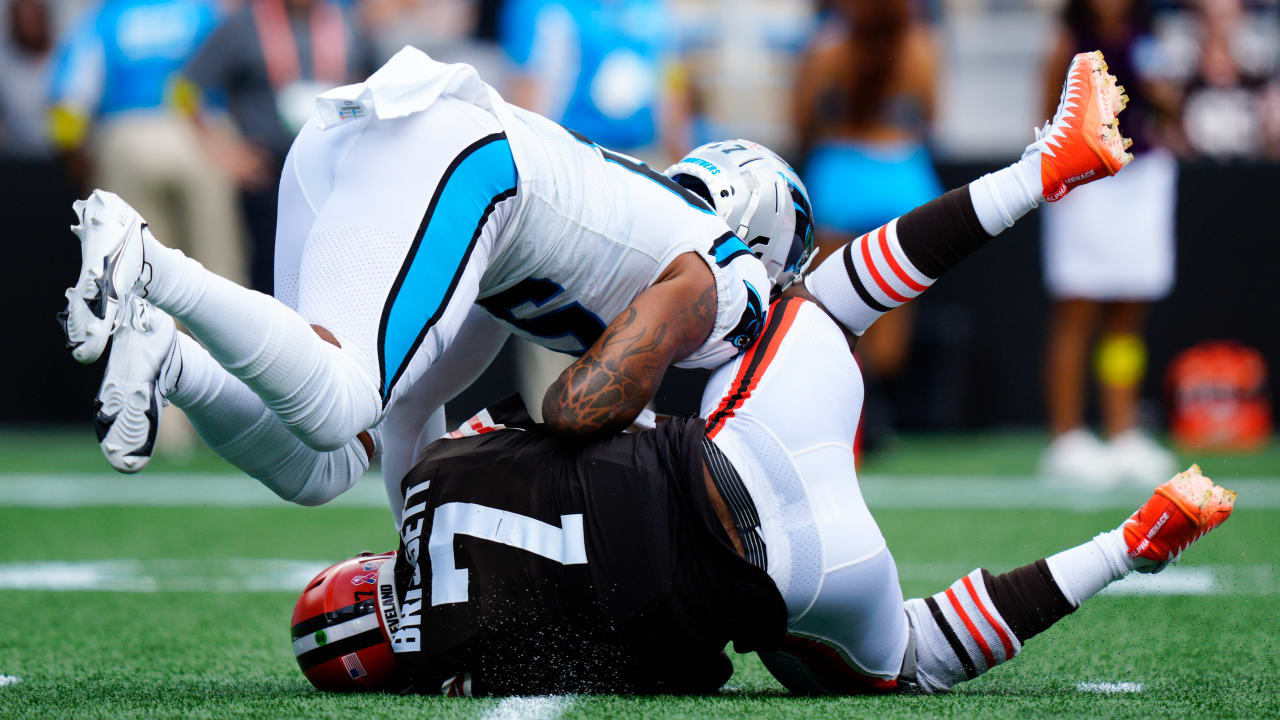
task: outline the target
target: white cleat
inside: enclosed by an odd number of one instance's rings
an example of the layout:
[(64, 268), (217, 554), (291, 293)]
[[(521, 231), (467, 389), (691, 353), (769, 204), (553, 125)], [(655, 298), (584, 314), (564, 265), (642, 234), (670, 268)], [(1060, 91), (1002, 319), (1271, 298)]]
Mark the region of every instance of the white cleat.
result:
[(101, 450), (111, 466), (121, 473), (136, 473), (148, 463), (154, 450), (161, 409), (166, 404), (161, 379), (176, 344), (176, 327), (172, 318), (139, 298), (133, 296), (126, 305), (126, 316), (116, 332), (102, 382), (95, 401), (95, 427)]
[(67, 309), (57, 314), (66, 336), (68, 347), (77, 361), (86, 364), (96, 361), (105, 349), (108, 340), (120, 326), (128, 312), (128, 301), (140, 279), (144, 265), (143, 232), (147, 224), (138, 213), (115, 194), (96, 189), (88, 199), (75, 201), (73, 208), (80, 222), (71, 229), (81, 240), (82, 264), (77, 283), (66, 291)]
[(1113, 488), (1121, 479), (1116, 470), (1109, 447), (1084, 428), (1076, 428), (1060, 435), (1053, 440), (1042, 456), (1039, 471), (1048, 484), (1088, 491), (1098, 491)]
[(1177, 473), (1177, 458), (1173, 453), (1158, 444), (1154, 439), (1137, 429), (1131, 429), (1111, 439), (1108, 446), (1118, 474), (1122, 479), (1146, 489)]

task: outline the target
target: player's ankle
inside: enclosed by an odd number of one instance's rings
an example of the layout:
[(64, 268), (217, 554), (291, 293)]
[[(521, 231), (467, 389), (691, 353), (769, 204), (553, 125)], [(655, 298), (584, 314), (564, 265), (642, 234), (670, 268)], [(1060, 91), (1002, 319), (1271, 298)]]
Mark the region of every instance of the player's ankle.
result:
[(1043, 197), (1043, 186), (1041, 152), (1025, 152), (1022, 158), (1011, 166), (1022, 189), (1030, 196), (1035, 199), (1035, 206), (1039, 205)]
[(169, 356), (161, 367), (159, 386), (161, 396), (170, 403), (186, 411), (216, 403), (225, 378), (225, 372), (191, 336), (179, 332)]
[(1039, 152), (1025, 154), (1023, 158), (1005, 169), (986, 175), (971, 183), (969, 187), (975, 213), (987, 234), (994, 236), (1013, 226), (1016, 221), (1039, 205), (1042, 198), (1042, 184), (1040, 178), (1040, 163)]
[(180, 250), (163, 245), (148, 231), (144, 231), (144, 251), (145, 265), (143, 271), (141, 296), (157, 307), (175, 317), (179, 317), (198, 304), (206, 284), (204, 276), (205, 269), (199, 262), (187, 256)]
[(908, 661), (904, 659), (903, 675), (900, 679), (906, 687), (918, 688), (925, 693), (937, 693), (946, 692), (954, 685), (972, 678), (959, 662), (954, 652), (949, 649), (925, 599), (913, 597), (904, 603), (909, 622), (911, 636), (907, 649), (915, 655)]
[(177, 387), (183, 373), (183, 360), (179, 342), (175, 341), (171, 346), (167, 356), (160, 366), (158, 389), (161, 397), (167, 400), (173, 395), (177, 393)]
[(1077, 607), (1110, 584), (1124, 577), (1135, 569), (1133, 560), (1129, 557), (1123, 532), (1120, 528), (1097, 535), (1087, 542), (1051, 556), (1044, 561), (1060, 591), (1073, 606)]
[(990, 575), (982, 570), (976, 570), (954, 583), (947, 589), (928, 598), (909, 600), (906, 605), (916, 648), (915, 682), (925, 691), (936, 692), (948, 689), (957, 683), (969, 680), (1016, 656), (1021, 648), (1022, 641), (1015, 630), (1006, 619), (1005, 609), (988, 582)]
[(1103, 549), (1109, 560), (1119, 573), (1122, 567), (1126, 574), (1138, 568), (1134, 558), (1129, 553), (1122, 525), (1110, 531), (1096, 536), (1093, 541)]

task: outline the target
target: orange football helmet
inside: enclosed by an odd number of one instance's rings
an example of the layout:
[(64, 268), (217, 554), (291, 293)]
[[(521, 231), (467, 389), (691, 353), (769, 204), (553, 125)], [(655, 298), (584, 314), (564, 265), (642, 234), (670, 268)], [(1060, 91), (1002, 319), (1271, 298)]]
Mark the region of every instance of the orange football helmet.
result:
[(309, 582), (295, 605), (291, 623), (294, 652), (303, 674), (318, 690), (339, 692), (391, 690), (399, 679), (398, 663), (390, 642), (389, 622), (394, 626), (397, 612), (393, 577), (396, 552), (376, 554), (366, 552), (325, 569)]

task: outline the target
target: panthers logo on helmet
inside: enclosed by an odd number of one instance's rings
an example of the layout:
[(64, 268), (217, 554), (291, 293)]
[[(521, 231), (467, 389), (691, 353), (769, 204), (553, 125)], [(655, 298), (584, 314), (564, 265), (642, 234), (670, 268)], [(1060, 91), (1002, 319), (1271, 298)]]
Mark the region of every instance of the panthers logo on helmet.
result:
[(695, 149), (664, 173), (678, 185), (706, 201), (762, 263), (773, 287), (787, 287), (812, 251), (812, 211), (804, 185), (791, 167), (778, 155), (762, 145), (744, 140), (708, 143)]
[(738, 323), (726, 336), (726, 340), (734, 345), (740, 353), (754, 344), (762, 329), (765, 316), (762, 301), (756, 289), (748, 281), (743, 281), (748, 291), (747, 296), (747, 305)]
[(796, 213), (796, 221), (793, 234), (793, 243), (784, 265), (785, 271), (796, 272), (805, 264), (812, 253), (814, 246), (812, 220), (812, 209), (806, 193), (801, 187), (789, 180), (786, 176), (779, 173), (787, 182)]

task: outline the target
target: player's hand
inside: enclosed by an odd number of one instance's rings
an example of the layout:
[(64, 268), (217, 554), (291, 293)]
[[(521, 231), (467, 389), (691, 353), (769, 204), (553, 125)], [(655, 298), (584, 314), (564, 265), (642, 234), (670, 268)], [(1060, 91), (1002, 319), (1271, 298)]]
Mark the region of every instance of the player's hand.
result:
[(257, 189), (265, 187), (275, 179), (271, 169), (271, 164), (265, 151), (247, 142), (237, 141), (229, 145), (224, 161), (227, 171), (239, 186), (249, 189)]
[(240, 187), (247, 189), (257, 189), (265, 187), (276, 180), (269, 155), (266, 151), (248, 142), (215, 130), (205, 130), (202, 134), (206, 152), (218, 167)]

